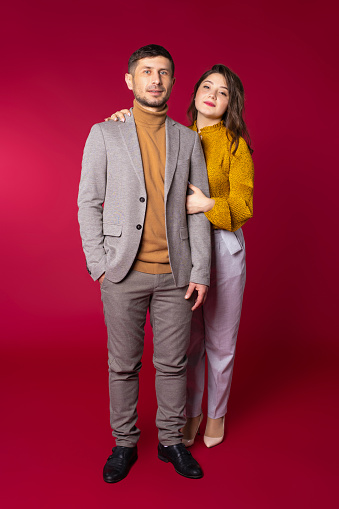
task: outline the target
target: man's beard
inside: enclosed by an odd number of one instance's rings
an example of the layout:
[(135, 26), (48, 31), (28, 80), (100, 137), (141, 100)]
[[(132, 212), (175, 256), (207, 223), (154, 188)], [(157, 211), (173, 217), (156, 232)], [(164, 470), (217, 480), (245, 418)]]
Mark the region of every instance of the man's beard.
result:
[(137, 91), (133, 91), (134, 93), (135, 98), (140, 105), (147, 107), (154, 107), (161, 108), (165, 106), (169, 98), (170, 94), (171, 93), (168, 93), (164, 96), (160, 98), (151, 98), (149, 99), (143, 96), (138, 95)]

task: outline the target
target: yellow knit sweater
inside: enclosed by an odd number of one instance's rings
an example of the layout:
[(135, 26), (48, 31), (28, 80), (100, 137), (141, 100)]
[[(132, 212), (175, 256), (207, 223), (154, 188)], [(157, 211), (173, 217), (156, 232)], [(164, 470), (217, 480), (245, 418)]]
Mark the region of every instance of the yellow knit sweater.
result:
[[(214, 227), (231, 231), (235, 231), (243, 225), (253, 214), (253, 185), (254, 171), (252, 158), (244, 138), (240, 138), (238, 149), (234, 155), (229, 152), (231, 140), (227, 138), (225, 125), (221, 121), (220, 123), (202, 128), (200, 134), (206, 161), (209, 183), (210, 195), (215, 201), (214, 207), (205, 214)], [(190, 129), (197, 131), (196, 122)]]

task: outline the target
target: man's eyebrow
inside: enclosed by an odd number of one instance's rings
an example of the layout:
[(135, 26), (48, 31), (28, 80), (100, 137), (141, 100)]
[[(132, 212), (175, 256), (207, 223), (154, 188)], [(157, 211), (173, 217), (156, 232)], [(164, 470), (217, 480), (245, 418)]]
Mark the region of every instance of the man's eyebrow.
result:
[[(143, 66), (142, 65), (141, 69), (155, 69), (155, 67), (149, 66), (145, 66), (147, 65)], [(163, 68), (159, 69), (159, 71), (164, 71), (162, 70), (169, 71), (169, 68)]]
[[(203, 83), (207, 82), (213, 84), (215, 83), (210, 80), (205, 80)], [(218, 88), (225, 88), (227, 90), (229, 89), (225, 86), (222, 86)]]

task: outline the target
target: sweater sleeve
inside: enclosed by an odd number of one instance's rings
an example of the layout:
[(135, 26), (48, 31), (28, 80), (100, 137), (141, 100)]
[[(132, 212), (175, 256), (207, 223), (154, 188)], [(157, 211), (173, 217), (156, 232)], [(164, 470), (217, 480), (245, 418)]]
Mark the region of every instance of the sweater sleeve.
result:
[(205, 214), (211, 223), (217, 228), (234, 231), (240, 228), (253, 214), (253, 187), (254, 171), (252, 158), (244, 138), (240, 138), (238, 148), (235, 154), (231, 156), (229, 175), (230, 192), (228, 197), (220, 197), (210, 196), (215, 200), (215, 204), (213, 208)]

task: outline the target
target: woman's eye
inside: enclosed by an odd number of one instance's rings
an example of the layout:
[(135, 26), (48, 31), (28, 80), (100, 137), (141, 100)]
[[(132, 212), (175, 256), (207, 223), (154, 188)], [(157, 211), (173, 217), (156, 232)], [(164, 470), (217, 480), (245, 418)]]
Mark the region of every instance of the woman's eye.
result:
[(209, 89), (209, 86), (208, 85), (204, 85), (203, 88)]

